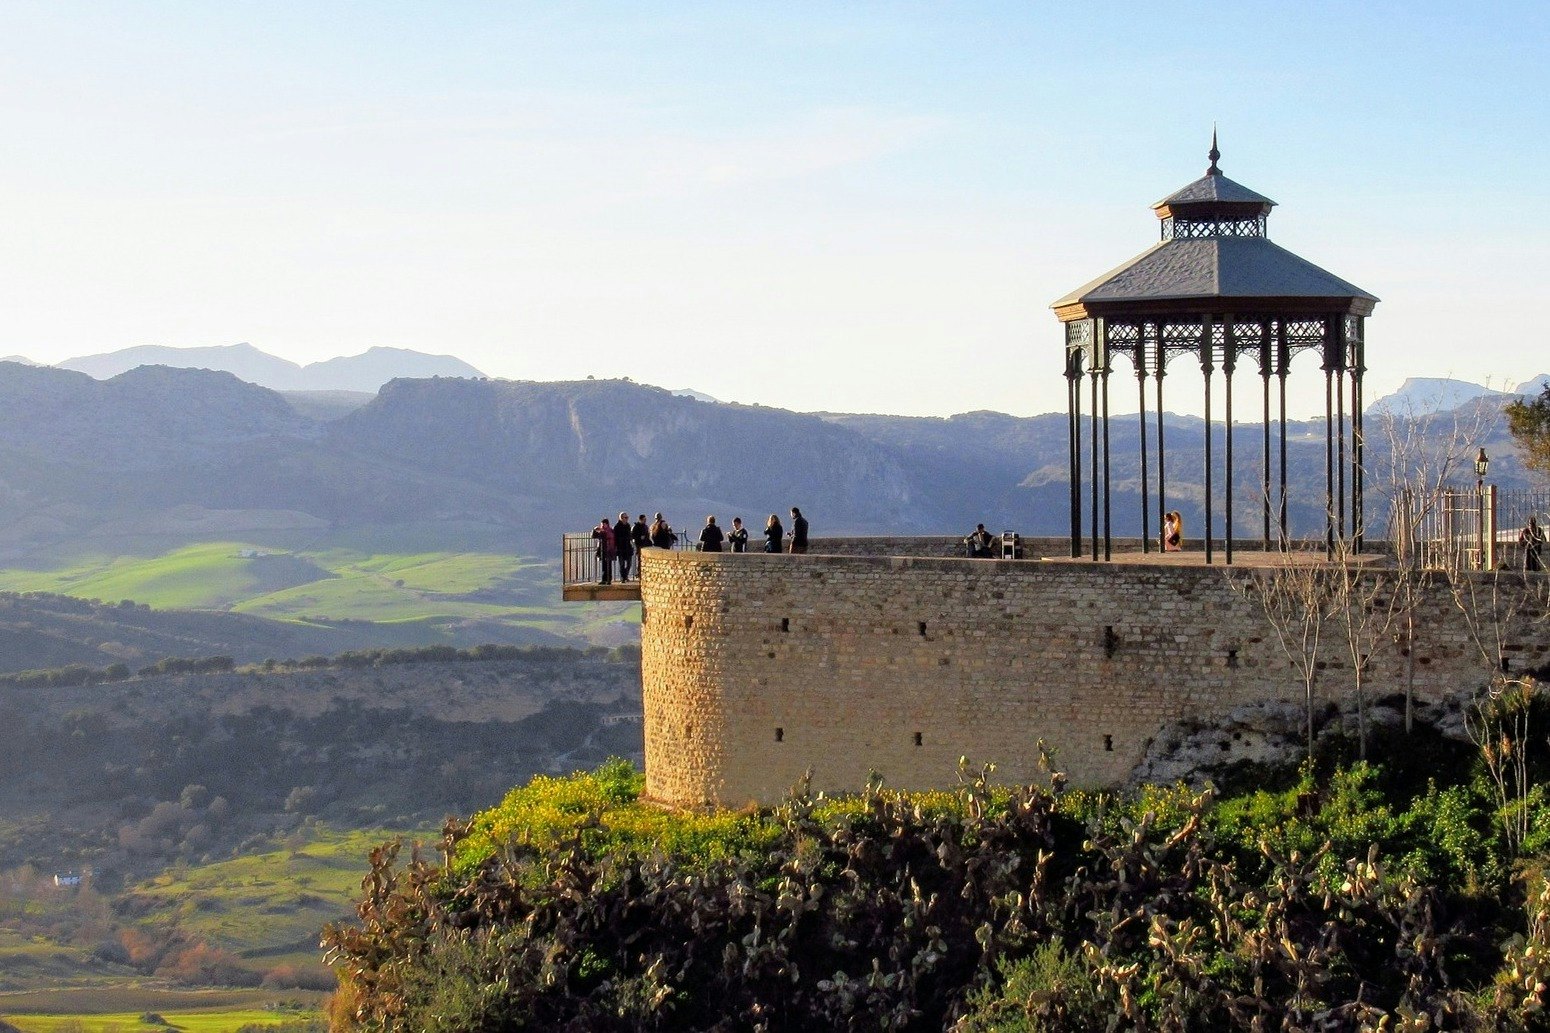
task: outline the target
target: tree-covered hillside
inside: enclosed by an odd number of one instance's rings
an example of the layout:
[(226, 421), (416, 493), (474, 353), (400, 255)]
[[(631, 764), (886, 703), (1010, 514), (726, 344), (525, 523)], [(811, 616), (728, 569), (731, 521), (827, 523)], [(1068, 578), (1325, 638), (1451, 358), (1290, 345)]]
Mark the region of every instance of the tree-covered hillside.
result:
[[(933, 1030), (983, 1031), (1200, 1030), (1543, 1030), (1550, 972), (1550, 804), (1545, 797), (1544, 707), (1532, 691), (1482, 701), (1473, 716), (1499, 735), (1478, 753), (1420, 729), (1385, 746), (1403, 765), (1317, 766), (1258, 779), (1261, 787), (1218, 799), (1208, 790), (1148, 787), (1120, 796), (1067, 791), (1058, 773), (1039, 786), (997, 786), (991, 771), (967, 771), (956, 792), (894, 793), (880, 787), (837, 800), (797, 793), (779, 808), (669, 814), (638, 800), (642, 778), (624, 763), (568, 779), (537, 779), (467, 821), (449, 823), (440, 858), (403, 858), (391, 844), (374, 853), (356, 921), (325, 936), (343, 985), (333, 1011), (335, 1031)], [(1527, 751), (1520, 779), (1500, 794), (1501, 750)]]

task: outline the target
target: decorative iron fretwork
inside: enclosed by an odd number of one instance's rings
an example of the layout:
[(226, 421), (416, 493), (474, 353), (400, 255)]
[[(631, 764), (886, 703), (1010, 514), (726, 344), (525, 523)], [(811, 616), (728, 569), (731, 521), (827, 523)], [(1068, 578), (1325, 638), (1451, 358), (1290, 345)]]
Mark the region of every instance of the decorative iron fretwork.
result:
[(1196, 351), (1200, 345), (1202, 334), (1202, 325), (1200, 321), (1194, 320), (1189, 322), (1169, 321), (1161, 324), (1161, 342), (1164, 353), (1170, 356)]
[(1267, 217), (1261, 216), (1249, 218), (1186, 218), (1171, 216), (1162, 220), (1162, 239), (1195, 239), (1219, 237), (1267, 237)]
[(1362, 341), (1363, 327), (1364, 321), (1362, 317), (1348, 314), (1345, 318), (1345, 327), (1347, 340), (1354, 343)]
[(1288, 321), (1285, 327), (1286, 341), (1289, 349), (1294, 353), (1305, 349), (1323, 347), (1326, 340), (1326, 321), (1322, 319), (1306, 320)]

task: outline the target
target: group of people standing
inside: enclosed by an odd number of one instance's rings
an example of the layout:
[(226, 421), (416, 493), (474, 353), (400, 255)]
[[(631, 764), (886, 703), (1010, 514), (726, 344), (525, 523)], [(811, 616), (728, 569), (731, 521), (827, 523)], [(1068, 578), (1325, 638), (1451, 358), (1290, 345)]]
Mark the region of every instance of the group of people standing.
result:
[[(595, 554), (600, 563), (600, 584), (611, 584), (616, 564), (620, 583), (627, 583), (637, 554), (645, 548), (671, 549), (678, 541), (678, 535), (659, 513), (649, 525), (643, 513), (632, 524), (627, 513), (622, 511), (614, 523), (605, 516), (590, 534), (596, 542)], [(797, 506), (791, 508), (792, 528), (788, 533), (775, 513), (769, 516), (764, 532), (764, 553), (781, 553), (787, 544), (791, 554), (806, 553), (808, 546), (808, 522)], [(698, 538), (696, 549), (707, 552), (746, 552), (750, 536), (740, 517), (734, 517), (730, 531), (725, 531), (717, 525), (716, 517), (710, 514)]]

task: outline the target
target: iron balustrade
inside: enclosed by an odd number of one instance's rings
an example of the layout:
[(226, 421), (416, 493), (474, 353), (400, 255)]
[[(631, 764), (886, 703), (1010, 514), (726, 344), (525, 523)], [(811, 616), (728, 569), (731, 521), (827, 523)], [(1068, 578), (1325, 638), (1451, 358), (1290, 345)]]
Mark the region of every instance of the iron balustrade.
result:
[[(596, 584), (601, 580), (602, 562), (597, 555), (597, 543), (588, 532), (564, 533), (562, 537), (562, 586)], [(674, 531), (677, 536), (673, 549), (678, 550), (692, 549), (695, 544), (681, 531)], [(633, 571), (638, 573), (638, 564)]]

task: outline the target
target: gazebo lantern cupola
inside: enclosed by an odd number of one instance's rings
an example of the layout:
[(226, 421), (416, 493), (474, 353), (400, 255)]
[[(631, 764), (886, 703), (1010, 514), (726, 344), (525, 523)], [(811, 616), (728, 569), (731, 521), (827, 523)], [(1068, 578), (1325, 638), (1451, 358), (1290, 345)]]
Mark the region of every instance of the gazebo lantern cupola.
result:
[[(1362, 425), (1363, 327), (1378, 298), (1272, 243), (1267, 236), (1268, 215), (1275, 202), (1222, 175), (1214, 131), (1207, 169), (1201, 177), (1152, 206), (1161, 222), (1161, 241), (1128, 262), (1062, 298), (1052, 306), (1065, 329), (1072, 556), (1082, 555), (1083, 515), (1082, 375), (1089, 377), (1089, 494), (1086, 514), (1093, 560), (1112, 554), (1109, 436), (1109, 383), (1114, 355), (1126, 357), (1137, 379), (1139, 406), (1142, 550), (1150, 551), (1154, 497), (1159, 531), (1168, 506), (1163, 384), (1169, 359), (1186, 354), (1196, 357), (1204, 380), (1205, 436), (1202, 512), (1205, 562), (1212, 563), (1220, 525), (1226, 562), (1232, 563), (1234, 530), (1233, 374), (1241, 361), (1256, 366), (1262, 382), (1261, 538), (1265, 550), (1287, 541), (1286, 382), (1295, 354), (1318, 349), (1325, 378), (1326, 545), (1348, 540), (1357, 552), (1362, 548)], [(1212, 387), (1218, 371), (1222, 373), (1226, 451), (1219, 479), (1212, 451)], [(1155, 381), (1155, 449), (1149, 448), (1146, 423), (1148, 375)], [(1278, 464), (1272, 450), (1272, 379), (1278, 387)]]

